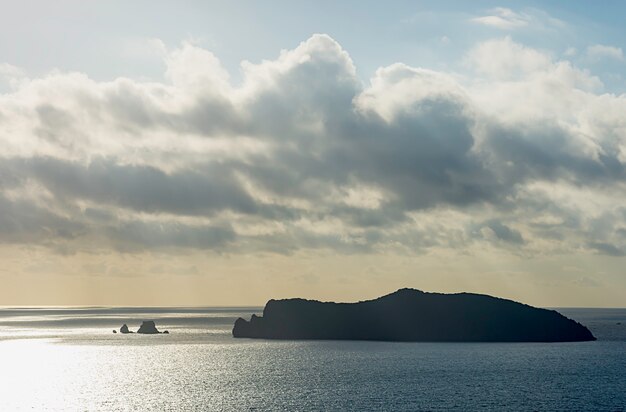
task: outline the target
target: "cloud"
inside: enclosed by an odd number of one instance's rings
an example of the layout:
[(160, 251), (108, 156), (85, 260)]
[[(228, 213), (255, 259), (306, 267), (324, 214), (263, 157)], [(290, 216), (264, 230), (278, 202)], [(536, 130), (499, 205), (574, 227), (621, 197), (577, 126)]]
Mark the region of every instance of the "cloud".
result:
[(587, 55), (593, 59), (599, 60), (600, 59), (613, 59), (619, 61), (624, 61), (624, 54), (622, 49), (618, 47), (606, 45), (597, 44), (587, 47)]
[(477, 237), (483, 239), (500, 241), (517, 245), (523, 244), (524, 240), (519, 231), (513, 229), (496, 219), (492, 219), (475, 226), (472, 235)]
[(224, 208), (243, 213), (256, 213), (256, 203), (239, 185), (235, 177), (227, 173), (227, 169), (211, 164), (195, 171), (181, 171), (168, 174), (157, 168), (150, 166), (118, 164), (111, 160), (96, 158), (85, 164), (61, 160), (50, 157), (33, 157), (26, 159), (5, 160), (5, 164), (16, 177), (25, 180), (31, 179), (46, 187), (60, 202), (73, 203), (81, 200), (149, 213), (160, 213), (164, 212), (181, 215), (209, 215)]
[(517, 13), (507, 8), (500, 7), (489, 10), (491, 14), (470, 19), (472, 22), (504, 30), (509, 30), (528, 26), (530, 22), (530, 16), (523, 14)]
[(575, 56), (578, 54), (578, 50), (574, 47), (569, 47), (563, 52), (564, 56), (571, 57)]
[(10, 64), (6, 63), (0, 63), (0, 75), (10, 77), (21, 77), (24, 75), (23, 71), (19, 68)]
[(614, 245), (608, 243), (602, 242), (591, 242), (588, 246), (600, 253), (611, 256), (625, 256), (626, 252), (620, 248)]
[(23, 70), (16, 66), (6, 63), (0, 63), (0, 93), (2, 93), (4, 89), (10, 90), (11, 89), (17, 88), (22, 81), (26, 80), (26, 75)]
[(502, 7), (498, 7), (493, 9), (488, 10), (486, 15), (472, 18), (470, 22), (499, 30), (508, 31), (518, 30), (549, 31), (566, 28), (566, 23), (551, 16), (542, 10), (531, 8), (526, 8), (521, 11), (514, 11), (511, 9)]
[(222, 253), (292, 253), (299, 250), (325, 249), (337, 253), (382, 252), (422, 253), (435, 248), (468, 251), (486, 246), (529, 254), (563, 250), (614, 255), (626, 247), (626, 214), (616, 206), (625, 202), (626, 124), (626, 97), (602, 93), (602, 82), (591, 73), (507, 38), (486, 41), (470, 49), (465, 60), (472, 76), (463, 76), (396, 63), (379, 69), (367, 84), (361, 83), (348, 52), (327, 35), (314, 35), (293, 49), (282, 51), (276, 59), (242, 63), (243, 82), (235, 87), (215, 54), (187, 42), (165, 55), (166, 81), (151, 82), (122, 78), (99, 83), (82, 73), (54, 72), (39, 78), (21, 80), (11, 91), (0, 95), (0, 210), (0, 242), (43, 245), (59, 252), (114, 250), (130, 253), (143, 250), (198, 249)]
[(57, 239), (61, 241), (66, 241), (71, 240), (79, 236), (84, 232), (84, 228), (82, 224), (23, 200), (14, 201), (5, 197), (0, 197), (0, 243), (37, 243), (50, 244), (50, 239)]
[(489, 75), (498, 78), (508, 78), (543, 72), (552, 65), (552, 60), (550, 56), (544, 52), (515, 43), (509, 36), (502, 39), (494, 39), (479, 44), (472, 49), (468, 54), (465, 62), (480, 73)]

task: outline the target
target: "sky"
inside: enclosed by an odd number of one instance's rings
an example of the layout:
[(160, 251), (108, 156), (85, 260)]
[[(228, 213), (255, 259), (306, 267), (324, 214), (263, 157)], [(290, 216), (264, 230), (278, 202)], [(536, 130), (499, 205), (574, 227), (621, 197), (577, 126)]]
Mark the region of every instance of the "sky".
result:
[(424, 1), (394, 2), (334, 1), (211, 2), (113, 1), (3, 2), (0, 23), (0, 305), (69, 305), (180, 306), (263, 305), (269, 298), (298, 297), (342, 301), (370, 299), (407, 286), (427, 291), (484, 293), (545, 307), (626, 307), (626, 30), (623, 25), (626, 3), (608, 0), (598, 7), (587, 1), (548, 2)]

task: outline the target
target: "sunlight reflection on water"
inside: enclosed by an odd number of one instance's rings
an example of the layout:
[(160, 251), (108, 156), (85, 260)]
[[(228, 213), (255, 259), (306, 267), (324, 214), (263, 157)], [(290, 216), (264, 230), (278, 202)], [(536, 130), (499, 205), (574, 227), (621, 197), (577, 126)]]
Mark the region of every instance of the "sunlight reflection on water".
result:
[(115, 411), (242, 410), (424, 410), (525, 409), (556, 410), (623, 410), (626, 406), (626, 333), (615, 323), (626, 316), (624, 311), (608, 318), (583, 314), (607, 341), (561, 344), (475, 344), (415, 343), (235, 340), (229, 335), (234, 313), (222, 314), (226, 321), (164, 323), (157, 322), (158, 327), (171, 330), (172, 334), (151, 336), (111, 334), (111, 327), (51, 328), (3, 328), (4, 339), (0, 341), (0, 411), (37, 410)]

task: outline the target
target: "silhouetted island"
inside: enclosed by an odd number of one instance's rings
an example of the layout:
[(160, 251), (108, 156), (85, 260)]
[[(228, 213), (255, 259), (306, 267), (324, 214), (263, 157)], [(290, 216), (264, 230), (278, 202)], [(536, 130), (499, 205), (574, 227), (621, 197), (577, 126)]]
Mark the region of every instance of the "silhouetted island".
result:
[(450, 294), (428, 293), (413, 289), (401, 289), (393, 293), (373, 300), (354, 303), (323, 302), (301, 299), (270, 300), (265, 306), (262, 317), (252, 315), (251, 320), (237, 319), (232, 332), (235, 338), (295, 339), (410, 341), (491, 342), (550, 342), (591, 341), (596, 339), (587, 328), (553, 310), (542, 309), (508, 300), (485, 295), (466, 293)]
[(154, 321), (143, 321), (140, 327), (137, 332), (139, 334), (157, 334), (162, 333), (157, 330), (157, 329)]
[(120, 329), (120, 333), (125, 334), (132, 333), (134, 332), (129, 331), (128, 326), (125, 324), (124, 323)]

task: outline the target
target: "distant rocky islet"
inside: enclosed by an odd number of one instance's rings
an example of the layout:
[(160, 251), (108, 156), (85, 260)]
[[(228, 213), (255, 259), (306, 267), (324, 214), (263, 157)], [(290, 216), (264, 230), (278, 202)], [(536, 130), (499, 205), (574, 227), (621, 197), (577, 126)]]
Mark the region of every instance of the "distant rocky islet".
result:
[[(161, 332), (157, 329), (154, 321), (143, 321), (136, 333), (128, 329), (127, 324), (123, 324), (120, 328), (120, 334), (130, 334), (134, 333), (141, 334), (169, 334), (168, 330)], [(118, 330), (113, 330), (113, 333), (116, 334)]]

